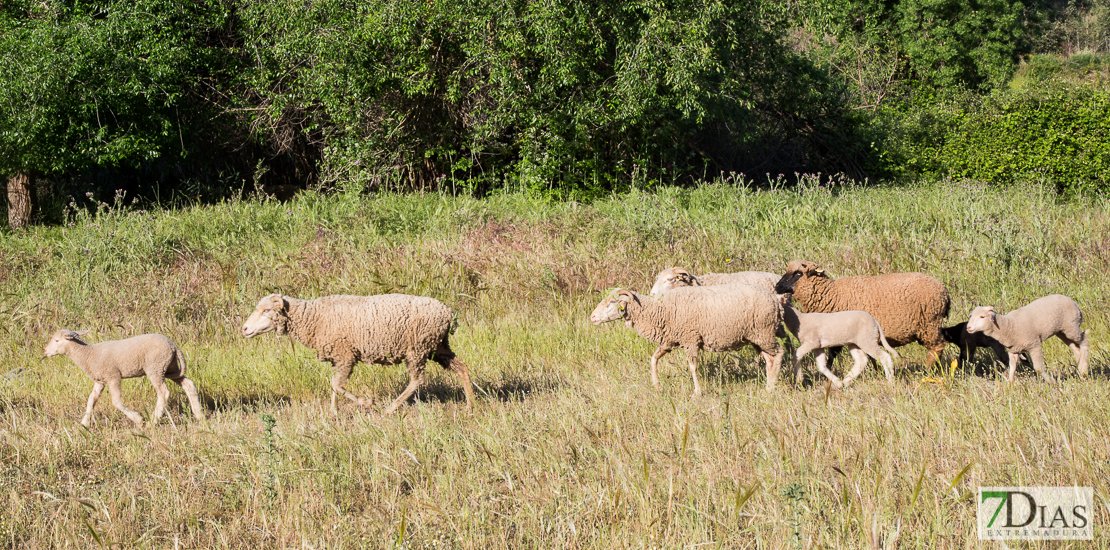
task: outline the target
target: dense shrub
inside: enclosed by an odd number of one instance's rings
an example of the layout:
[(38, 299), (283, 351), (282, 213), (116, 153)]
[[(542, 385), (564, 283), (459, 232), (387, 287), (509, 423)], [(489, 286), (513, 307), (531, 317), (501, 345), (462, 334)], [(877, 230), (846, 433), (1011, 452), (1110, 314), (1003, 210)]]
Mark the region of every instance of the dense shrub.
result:
[(328, 182), (360, 181), (372, 187), (427, 188), (449, 185), (480, 192), (512, 182), (557, 195), (589, 194), (630, 184), (632, 180), (673, 182), (723, 171), (851, 170), (858, 165), (852, 141), (843, 139), (855, 123), (822, 73), (780, 43), (782, 25), (764, 17), (758, 0), (701, 0), (690, 2), (620, 0), (541, 3), (518, 0), (469, 0), (426, 3), (326, 0), (307, 6), (300, 1), (274, 0), (242, 5), (240, 31), (260, 65), (249, 76), (249, 87), (264, 107), (262, 129), (294, 114), (303, 130), (321, 132)]
[(931, 102), (922, 97), (916, 104), (887, 111), (878, 119), (887, 122), (889, 131), (886, 146), (891, 164), (905, 177), (928, 176), (960, 176), (1002, 185), (1030, 179), (1049, 181), (1064, 192), (1110, 191), (1110, 91), (1101, 85), (1044, 79), (1036, 86), (1012, 91), (1004, 89), (984, 97), (971, 94)]

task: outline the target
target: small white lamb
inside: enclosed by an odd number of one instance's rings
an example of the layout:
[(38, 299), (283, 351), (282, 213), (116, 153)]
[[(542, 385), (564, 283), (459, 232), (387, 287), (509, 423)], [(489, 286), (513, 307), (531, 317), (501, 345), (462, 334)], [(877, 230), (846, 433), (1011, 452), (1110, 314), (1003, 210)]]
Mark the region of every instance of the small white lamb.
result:
[[(783, 321), (788, 330), (798, 338), (800, 344), (796, 351), (794, 372), (797, 383), (802, 383), (801, 359), (809, 352), (816, 350), (816, 365), (819, 371), (829, 379), (834, 389), (840, 389), (849, 385), (860, 375), (868, 360), (868, 356), (875, 358), (882, 364), (887, 380), (892, 383), (894, 379), (892, 355), (898, 355), (887, 341), (880, 326), (873, 316), (863, 311), (846, 311), (831, 313), (801, 313), (789, 304), (789, 294), (778, 296), (784, 307)], [(826, 347), (847, 346), (856, 363), (842, 381), (827, 368)]]
[(993, 306), (980, 306), (973, 310), (966, 326), (967, 333), (982, 333), (996, 340), (1004, 346), (1009, 355), (1009, 367), (1006, 377), (1008, 381), (1013, 381), (1021, 352), (1027, 354), (1035, 369), (1050, 384), (1055, 379), (1046, 371), (1041, 343), (1054, 336), (1059, 337), (1072, 351), (1078, 363), (1078, 371), (1081, 376), (1087, 376), (1088, 370), (1089, 331), (1081, 330), (1083, 315), (1078, 305), (1071, 298), (1057, 294), (1040, 298), (1023, 307), (1004, 315), (995, 312)]
[(93, 409), (104, 387), (108, 386), (113, 404), (138, 426), (142, 426), (142, 417), (138, 412), (128, 408), (121, 399), (121, 379), (146, 375), (150, 380), (157, 394), (157, 401), (151, 422), (156, 424), (164, 411), (169, 392), (164, 378), (169, 378), (180, 385), (187, 395), (193, 413), (196, 418), (202, 420), (204, 416), (194, 383), (185, 377), (186, 364), (182, 351), (168, 338), (159, 334), (146, 334), (122, 340), (108, 341), (90, 345), (79, 338), (89, 331), (74, 331), (62, 329), (52, 335), (45, 349), (45, 356), (66, 355), (90, 377), (94, 383), (81, 424), (88, 427)]

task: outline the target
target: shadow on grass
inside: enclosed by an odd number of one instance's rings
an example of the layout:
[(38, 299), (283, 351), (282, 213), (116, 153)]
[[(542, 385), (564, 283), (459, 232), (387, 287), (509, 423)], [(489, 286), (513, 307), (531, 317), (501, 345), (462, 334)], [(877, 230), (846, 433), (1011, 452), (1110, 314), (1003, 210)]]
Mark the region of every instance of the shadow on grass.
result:
[[(503, 402), (522, 401), (532, 394), (552, 392), (566, 384), (561, 375), (553, 373), (541, 373), (534, 376), (515, 374), (502, 374), (499, 381), (475, 381), (474, 393), (476, 401), (495, 400)], [(432, 401), (465, 403), (465, 395), (457, 378), (438, 378), (425, 384), (415, 395), (419, 401)], [(398, 393), (404, 388), (398, 388)]]
[(239, 394), (228, 397), (216, 397), (202, 393), (199, 397), (203, 409), (207, 412), (244, 412), (251, 413), (277, 406), (289, 406), (293, 400), (288, 396), (269, 393), (255, 393)]

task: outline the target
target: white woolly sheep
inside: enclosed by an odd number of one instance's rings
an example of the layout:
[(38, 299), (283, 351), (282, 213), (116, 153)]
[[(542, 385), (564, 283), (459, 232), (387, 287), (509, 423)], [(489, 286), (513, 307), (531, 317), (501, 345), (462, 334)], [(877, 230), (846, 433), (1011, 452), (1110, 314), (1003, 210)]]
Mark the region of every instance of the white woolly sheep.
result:
[(749, 344), (756, 347), (766, 363), (766, 388), (771, 391), (776, 383), (784, 353), (775, 337), (782, 325), (782, 306), (771, 294), (750, 285), (738, 284), (721, 286), (678, 288), (665, 293), (658, 300), (626, 289), (618, 289), (605, 298), (590, 315), (591, 322), (596, 325), (623, 318), (639, 335), (659, 346), (651, 358), (652, 385), (659, 390), (658, 360), (677, 346), (685, 350), (694, 386), (694, 395), (701, 395), (701, 388), (697, 374), (697, 361), (699, 350), (718, 351), (732, 351)]
[(141, 415), (124, 404), (121, 395), (121, 380), (147, 375), (157, 393), (157, 399), (151, 423), (157, 423), (163, 412), (170, 393), (164, 378), (172, 380), (181, 386), (187, 396), (194, 416), (198, 419), (204, 419), (195, 384), (186, 377), (186, 363), (182, 351), (168, 338), (159, 334), (147, 334), (122, 340), (88, 344), (80, 338), (89, 331), (74, 331), (62, 329), (54, 332), (45, 349), (45, 356), (66, 355), (90, 377), (94, 383), (81, 424), (88, 427), (94, 406), (106, 384), (113, 404), (138, 426), (143, 424)]
[(653, 297), (658, 297), (663, 293), (675, 288), (694, 286), (710, 286), (741, 283), (748, 284), (765, 289), (773, 294), (775, 285), (779, 280), (779, 276), (772, 273), (760, 271), (747, 271), (732, 273), (711, 273), (695, 276), (685, 269), (680, 267), (673, 267), (659, 273), (650, 292)]
[[(796, 351), (794, 370), (795, 379), (798, 384), (802, 383), (801, 359), (811, 351), (816, 351), (816, 364), (819, 371), (829, 379), (834, 389), (840, 389), (849, 385), (861, 374), (868, 361), (868, 356), (875, 358), (882, 364), (888, 382), (893, 382), (894, 376), (892, 355), (898, 355), (887, 341), (879, 324), (871, 315), (861, 311), (847, 311), (831, 313), (803, 313), (789, 305), (787, 296), (783, 294), (784, 323), (788, 330), (798, 338), (800, 344)], [(825, 349), (834, 346), (847, 346), (856, 363), (842, 381), (827, 368)]]
[(967, 333), (982, 333), (996, 340), (1004, 346), (1009, 356), (1009, 368), (1005, 378), (1013, 382), (1020, 353), (1027, 353), (1035, 371), (1050, 383), (1054, 380), (1045, 367), (1041, 343), (1053, 336), (1059, 337), (1072, 351), (1077, 361), (1079, 374), (1085, 377), (1088, 373), (1089, 330), (1081, 330), (1083, 315), (1078, 305), (1066, 296), (1056, 294), (1040, 298), (1023, 307), (1004, 315), (995, 312), (993, 306), (980, 306), (973, 310), (967, 323)]
[(944, 349), (946, 341), (942, 332), (944, 319), (949, 313), (950, 297), (943, 283), (933, 277), (920, 273), (898, 273), (875, 276), (856, 276), (830, 279), (826, 272), (816, 264), (806, 261), (794, 261), (788, 265), (785, 273), (774, 289), (777, 294), (792, 293), (793, 301), (809, 313), (827, 313), (856, 310), (868, 313), (878, 321), (890, 345), (896, 348), (917, 341), (929, 350), (927, 364), (931, 367)]
[(452, 310), (434, 298), (397, 294), (366, 296), (336, 295), (307, 300), (272, 294), (263, 298), (241, 328), (243, 335), (248, 338), (271, 331), (292, 336), (295, 340), (316, 351), (318, 360), (331, 363), (333, 367), (331, 407), (337, 413), (336, 396), (341, 394), (360, 406), (373, 404), (343, 389), (356, 363), (392, 365), (405, 361), (410, 380), (408, 385), (383, 413), (390, 414), (402, 406), (423, 383), (425, 362), (430, 359), (455, 372), (461, 378), (468, 408), (472, 407), (473, 395), (468, 368), (450, 348), (449, 338), (454, 322)]

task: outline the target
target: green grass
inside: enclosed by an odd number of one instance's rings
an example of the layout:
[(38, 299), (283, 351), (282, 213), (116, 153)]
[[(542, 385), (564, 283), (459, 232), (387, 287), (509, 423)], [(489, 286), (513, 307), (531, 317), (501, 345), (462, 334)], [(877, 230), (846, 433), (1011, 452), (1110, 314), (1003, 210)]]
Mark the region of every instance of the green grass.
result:
[[(244, 202), (146, 212), (103, 204), (96, 215), (73, 215), (68, 225), (0, 235), (0, 358), (5, 370), (25, 369), (0, 383), (0, 543), (14, 547), (281, 548), (997, 548), (975, 539), (974, 492), (979, 485), (1088, 485), (1096, 488), (1095, 543), (1009, 544), (1011, 548), (1108, 548), (1110, 484), (1110, 396), (1106, 274), (1110, 269), (1110, 208), (1097, 198), (1063, 201), (1044, 188), (995, 190), (967, 181), (873, 188), (805, 182), (799, 189), (758, 190), (730, 177), (702, 187), (616, 195), (589, 205), (503, 195), (480, 200), (432, 195), (302, 195), (290, 203)], [(661, 392), (651, 389), (648, 360), (653, 347), (622, 324), (590, 326), (587, 315), (611, 286), (647, 289), (658, 270), (678, 264), (698, 272), (752, 269), (778, 271), (794, 258), (821, 262), (833, 276), (922, 270), (944, 281), (953, 297), (951, 323), (959, 322), (978, 304), (1010, 310), (1048, 293), (1064, 293), (1079, 301), (1092, 334), (1090, 379), (1078, 379), (1070, 354), (1057, 340), (1046, 343), (1046, 359), (1062, 382), (1050, 387), (1025, 371), (1013, 385), (961, 371), (926, 372), (921, 346), (902, 347), (893, 389), (873, 367), (847, 392), (827, 394), (822, 384), (763, 391), (762, 366), (753, 352), (703, 355), (700, 372), (706, 395), (694, 399), (681, 351), (663, 359)], [(430, 383), (403, 412), (382, 419), (344, 406), (337, 419), (328, 412), (330, 369), (306, 349), (270, 335), (244, 340), (237, 329), (261, 296), (273, 291), (295, 296), (395, 291), (434, 296), (457, 310), (461, 324), (451, 344), (469, 365), (478, 388), (474, 412), (467, 414), (458, 378), (430, 364)], [(103, 398), (88, 431), (77, 424), (92, 383), (67, 359), (41, 357), (48, 334), (59, 328), (90, 329), (93, 342), (159, 331), (183, 346), (209, 416), (207, 422), (191, 421), (182, 392), (173, 386), (169, 422), (137, 430)], [(381, 402), (392, 399), (408, 380), (401, 367), (357, 366), (348, 389)], [(124, 382), (124, 400), (149, 415), (155, 395), (145, 379)]]

